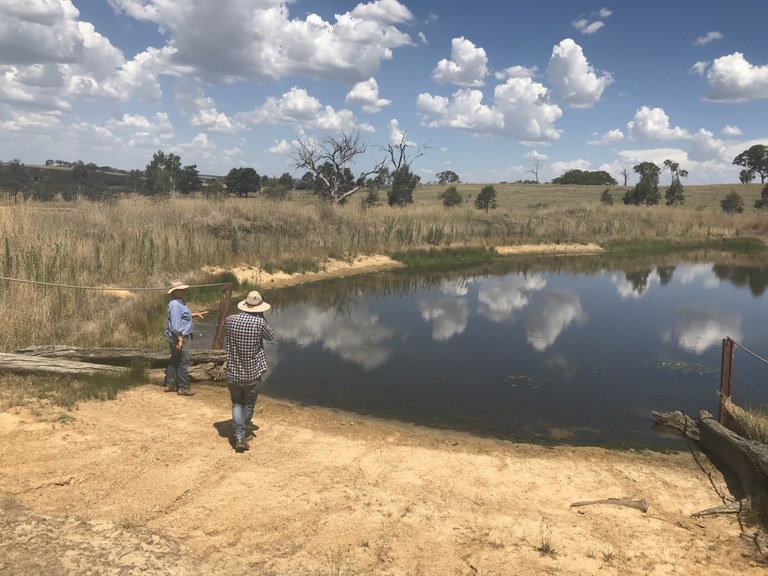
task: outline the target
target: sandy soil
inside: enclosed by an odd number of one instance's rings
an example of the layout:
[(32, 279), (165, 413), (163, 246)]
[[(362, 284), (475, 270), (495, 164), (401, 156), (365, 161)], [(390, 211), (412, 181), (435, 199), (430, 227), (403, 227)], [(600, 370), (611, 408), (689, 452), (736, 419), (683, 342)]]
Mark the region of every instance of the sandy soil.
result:
[[(732, 500), (722, 476), (700, 453), (617, 452), (596, 448), (540, 447), (423, 428), (260, 398), (254, 422), (259, 426), (249, 452), (237, 455), (230, 446), (230, 403), (224, 386), (199, 384), (192, 399), (165, 394), (160, 386), (150, 384), (120, 395), (116, 401), (83, 403), (74, 412), (46, 411), (35, 404), (0, 412), (0, 574), (11, 576), (33, 574), (340, 576), (367, 575), (582, 575), (766, 574), (763, 538), (731, 516), (693, 517), (694, 513)], [(372, 256), (351, 263), (331, 262), (321, 274), (271, 275), (246, 267), (237, 270), (238, 277), (274, 287), (399, 266), (385, 257)], [(596, 253), (600, 247), (555, 246), (513, 247), (520, 253)], [(644, 499), (648, 511), (610, 504), (571, 507), (572, 503), (611, 498)]]
[[(287, 274), (282, 272), (268, 273), (255, 266), (241, 266), (231, 269), (227, 269), (220, 267), (208, 267), (203, 271), (214, 274), (226, 271), (232, 272), (240, 282), (247, 282), (260, 285), (265, 289), (282, 287), (331, 278), (336, 278), (403, 267), (402, 264), (384, 255), (364, 255), (357, 257), (351, 261), (328, 260), (321, 271), (296, 274)], [(500, 246), (495, 248), (496, 252), (502, 255), (579, 255), (598, 254), (604, 252), (603, 248), (595, 244), (533, 244), (529, 245)]]
[[(224, 386), (198, 384), (194, 398), (164, 394), (160, 386), (150, 384), (120, 395), (115, 401), (82, 403), (74, 412), (42, 415), (28, 406), (0, 412), (0, 573), (7, 575), (45, 574), (410, 575), (564, 575), (765, 574), (766, 567), (751, 539), (754, 533), (731, 516), (695, 518), (691, 513), (721, 505), (728, 494), (723, 478), (702, 455), (690, 453), (617, 452), (596, 448), (540, 447), (423, 428), (260, 398), (254, 422), (259, 426), (249, 452), (237, 455), (230, 446), (229, 398)], [(649, 511), (606, 504), (572, 507), (573, 502), (606, 498), (646, 499)]]

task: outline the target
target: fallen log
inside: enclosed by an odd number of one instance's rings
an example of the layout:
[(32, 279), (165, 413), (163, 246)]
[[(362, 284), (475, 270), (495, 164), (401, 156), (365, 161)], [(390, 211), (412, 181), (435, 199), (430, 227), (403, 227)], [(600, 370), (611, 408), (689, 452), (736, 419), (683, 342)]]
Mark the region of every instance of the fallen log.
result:
[(578, 507), (597, 504), (607, 504), (619, 506), (623, 506), (637, 509), (644, 513), (648, 511), (648, 505), (645, 499), (636, 500), (624, 498), (608, 498), (606, 499), (592, 500), (575, 502), (571, 504), (571, 507)]
[(746, 510), (750, 509), (751, 502), (748, 496), (746, 499), (728, 503), (718, 507), (709, 508), (692, 514), (691, 517), (699, 517), (735, 514), (739, 515)]
[(0, 371), (25, 374), (38, 373), (73, 375), (85, 376), (99, 374), (117, 374), (126, 372), (126, 367), (89, 363), (55, 358), (33, 357), (21, 354), (0, 353)]
[[(167, 364), (170, 356), (167, 350), (163, 351), (122, 348), (86, 348), (58, 345), (49, 345), (47, 346), (35, 346), (19, 349), (15, 352), (24, 355), (49, 358), (61, 358), (71, 360), (92, 362), (99, 364), (108, 364), (127, 365), (136, 360), (146, 361), (152, 367), (162, 366)], [(222, 350), (190, 349), (189, 354), (191, 364), (209, 363), (222, 364), (226, 361), (226, 352)]]
[(652, 414), (661, 425), (676, 429), (685, 437), (697, 441), (701, 438), (698, 426), (695, 420), (682, 411), (666, 412), (663, 413), (652, 410)]
[(746, 439), (722, 425), (706, 410), (699, 413), (698, 425), (700, 433), (700, 444), (703, 450), (719, 459), (737, 474), (744, 495), (768, 494), (768, 445), (755, 441)]

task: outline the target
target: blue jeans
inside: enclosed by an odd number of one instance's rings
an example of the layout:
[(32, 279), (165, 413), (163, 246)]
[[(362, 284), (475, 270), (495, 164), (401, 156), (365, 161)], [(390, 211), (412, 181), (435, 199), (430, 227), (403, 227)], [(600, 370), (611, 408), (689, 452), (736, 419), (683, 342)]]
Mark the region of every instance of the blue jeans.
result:
[(165, 385), (167, 388), (176, 385), (178, 389), (185, 389), (189, 387), (189, 378), (188, 374), (189, 358), (188, 348), (189, 344), (186, 336), (183, 341), (183, 345), (181, 350), (177, 350), (176, 343), (169, 343), (171, 357), (165, 373)]
[(232, 416), (235, 439), (241, 439), (246, 437), (246, 427), (251, 425), (252, 418), (259, 391), (261, 387), (261, 378), (248, 382), (234, 382), (228, 381), (227, 386), (230, 394), (232, 405)]

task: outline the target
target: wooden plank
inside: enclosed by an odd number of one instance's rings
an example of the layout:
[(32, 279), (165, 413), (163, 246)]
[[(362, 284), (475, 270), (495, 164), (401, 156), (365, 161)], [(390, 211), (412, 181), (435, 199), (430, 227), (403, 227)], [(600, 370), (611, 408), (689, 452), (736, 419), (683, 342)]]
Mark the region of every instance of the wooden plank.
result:
[[(80, 361), (85, 361), (102, 364), (111, 364), (126, 365), (135, 360), (144, 360), (152, 366), (161, 366), (167, 364), (170, 356), (169, 351), (163, 351), (121, 348), (86, 348), (58, 345), (51, 345), (47, 346), (36, 346), (18, 349), (17, 354), (49, 358), (59, 358)], [(212, 362), (216, 364), (223, 364), (226, 359), (226, 352), (221, 350), (190, 349), (189, 354), (191, 364), (206, 363)]]
[(56, 358), (50, 358), (20, 354), (0, 353), (0, 369), (9, 372), (27, 374), (37, 373), (50, 374), (81, 375), (92, 375), (101, 373), (114, 374), (124, 373), (127, 369), (124, 367), (67, 360)]

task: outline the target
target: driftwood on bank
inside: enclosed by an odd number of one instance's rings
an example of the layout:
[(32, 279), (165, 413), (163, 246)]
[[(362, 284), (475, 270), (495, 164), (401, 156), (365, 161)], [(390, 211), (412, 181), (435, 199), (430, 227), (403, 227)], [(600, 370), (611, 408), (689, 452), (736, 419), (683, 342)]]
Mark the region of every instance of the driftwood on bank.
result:
[(695, 420), (683, 412), (679, 411), (661, 413), (653, 410), (652, 414), (661, 425), (676, 429), (681, 432), (683, 436), (692, 440), (699, 441), (700, 437), (699, 429)]
[(699, 415), (698, 424), (700, 432), (700, 443), (703, 450), (715, 456), (736, 473), (739, 479), (744, 495), (752, 495), (756, 493), (768, 494), (768, 445), (752, 440), (746, 439), (722, 425), (707, 411), (701, 411)]
[[(142, 360), (148, 362), (150, 366), (156, 367), (168, 364), (169, 354), (167, 350), (163, 351), (122, 348), (86, 348), (57, 345), (48, 346), (36, 346), (19, 349), (16, 353), (31, 356), (49, 358), (60, 358), (100, 364), (113, 364), (126, 365), (135, 360)], [(199, 364), (206, 363), (223, 364), (227, 358), (224, 350), (189, 349), (190, 364)]]
[[(133, 360), (140, 360), (146, 362), (150, 368), (165, 368), (169, 360), (169, 352), (163, 351), (117, 348), (82, 348), (58, 345), (51, 346), (35, 346), (17, 350), (17, 354), (0, 354), (0, 371), (28, 374), (61, 374), (86, 376), (101, 373), (122, 373)], [(192, 381), (218, 381), (224, 379), (224, 368), (226, 353), (222, 350), (191, 349), (189, 353), (190, 359), (189, 376)], [(161, 370), (153, 370), (149, 377), (156, 379)]]
[(623, 506), (637, 509), (644, 513), (648, 511), (648, 505), (645, 499), (636, 500), (624, 498), (608, 498), (606, 499), (592, 500), (575, 502), (571, 504), (571, 507), (578, 507), (597, 504), (607, 504), (619, 506)]
[(31, 357), (21, 354), (0, 353), (0, 371), (27, 374), (47, 374), (80, 375), (86, 376), (98, 374), (118, 374), (127, 371), (126, 367), (82, 362), (57, 358)]

